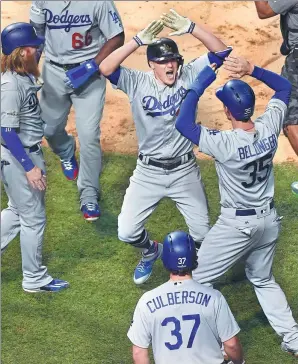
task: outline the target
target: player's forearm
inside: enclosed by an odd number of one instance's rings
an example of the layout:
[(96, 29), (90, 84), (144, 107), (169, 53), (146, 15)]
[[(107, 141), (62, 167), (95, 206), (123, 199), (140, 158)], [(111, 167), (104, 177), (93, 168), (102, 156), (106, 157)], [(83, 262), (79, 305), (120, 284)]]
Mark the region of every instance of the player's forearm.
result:
[(107, 57), (113, 52), (122, 46), (123, 46), (125, 38), (124, 32), (123, 32), (108, 40), (100, 50), (96, 57), (95, 58), (96, 63), (99, 65), (101, 64), (103, 60)]
[(107, 57), (102, 61), (99, 67), (100, 72), (105, 76), (108, 76), (114, 72), (130, 54), (132, 54), (139, 46), (136, 42), (136, 41), (132, 39), (128, 42), (113, 52)]
[(133, 358), (134, 364), (150, 364), (149, 354), (148, 353), (148, 349), (141, 348), (136, 346), (133, 346)]
[(226, 343), (224, 343), (224, 348), (225, 352), (228, 356), (231, 361), (235, 364), (245, 364), (242, 347), (239, 341), (236, 341), (238, 342), (234, 345), (226, 345)]
[(227, 48), (226, 44), (224, 43), (217, 37), (212, 33), (202, 27), (198, 24), (196, 24), (192, 32), (192, 35), (197, 39), (201, 41), (209, 51), (216, 52), (224, 50)]
[(266, 19), (277, 15), (272, 9), (269, 4), (268, 1), (255, 1), (256, 11), (257, 9), (258, 17), (261, 19)]
[(1, 136), (5, 143), (7, 148), (11, 153), (18, 161), (22, 166), (26, 172), (28, 172), (34, 168), (34, 164), (26, 153), (19, 137), (13, 128), (9, 128), (1, 127)]
[(175, 124), (176, 128), (183, 136), (191, 141), (198, 146), (200, 137), (201, 130), (201, 126), (196, 123), (196, 116), (197, 104), (199, 100), (199, 96), (192, 90), (190, 90), (183, 101)]
[(273, 97), (274, 98), (281, 99), (279, 100), (283, 101), (287, 106), (289, 103), (292, 87), (291, 83), (285, 78), (275, 73), (265, 69), (255, 66), (252, 73), (251, 72), (251, 76), (261, 81), (267, 85), (269, 87), (275, 91), (275, 93)]

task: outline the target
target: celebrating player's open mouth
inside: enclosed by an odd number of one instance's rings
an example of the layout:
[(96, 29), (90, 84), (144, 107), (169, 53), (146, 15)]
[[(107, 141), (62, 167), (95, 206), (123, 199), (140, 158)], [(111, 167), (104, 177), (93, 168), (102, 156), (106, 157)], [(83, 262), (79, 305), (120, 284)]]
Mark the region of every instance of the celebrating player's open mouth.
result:
[(178, 64), (177, 60), (173, 59), (163, 61), (159, 62), (150, 62), (150, 66), (154, 71), (155, 76), (159, 81), (168, 86), (172, 86), (175, 82), (178, 69)]

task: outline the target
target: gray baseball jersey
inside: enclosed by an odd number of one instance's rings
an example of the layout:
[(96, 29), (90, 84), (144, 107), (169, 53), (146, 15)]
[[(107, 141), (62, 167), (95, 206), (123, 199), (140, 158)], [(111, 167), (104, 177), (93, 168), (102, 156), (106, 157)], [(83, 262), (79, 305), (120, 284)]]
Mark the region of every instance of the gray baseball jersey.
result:
[[(45, 192), (34, 189), (30, 186), (23, 167), (10, 152), (7, 148), (1, 147), (1, 161), (5, 162), (1, 168), (1, 178), (9, 200), (8, 207), (1, 211), (1, 253), (5, 250), (10, 242), (21, 232), (20, 241), (22, 254), (23, 288), (34, 289), (48, 284), (53, 278), (47, 273), (47, 267), (42, 264), (42, 246), (46, 220), (45, 211)], [(35, 78), (5, 71), (1, 78), (1, 127), (17, 128), (19, 137), (23, 145), (29, 147), (41, 142), (43, 134), (43, 125), (40, 114), (40, 108), (37, 97), (37, 92), (41, 86), (36, 84)], [(30, 153), (30, 158), (35, 166), (46, 172), (42, 149)], [(25, 150), (29, 154), (29, 149)]]
[[(100, 133), (100, 122), (105, 102), (106, 82), (105, 78), (96, 73), (82, 87), (75, 91), (65, 84), (65, 70), (61, 65), (79, 63), (95, 57), (106, 42), (123, 31), (121, 20), (113, 1), (33, 1), (30, 14), (31, 21), (38, 24), (46, 24), (45, 43), (45, 59), (42, 75), (45, 83), (41, 95), (40, 101), (42, 112), (42, 118), (45, 124), (44, 133), (50, 147), (62, 160), (70, 160), (75, 152), (75, 139), (67, 133), (65, 129), (72, 104), (74, 106), (76, 118), (76, 125), (80, 146), (80, 165), (77, 185), (79, 190), (81, 206), (89, 202), (97, 203), (99, 192), (99, 179), (102, 163), (102, 155), (99, 137)], [(55, 66), (51, 61), (60, 64)]]
[(176, 130), (175, 125), (176, 116), (187, 90), (197, 75), (205, 66), (210, 64), (207, 54), (194, 60), (182, 68), (181, 75), (172, 87), (160, 83), (154, 76), (153, 72), (143, 72), (122, 67), (117, 87), (123, 91), (128, 95), (130, 102), (138, 140), (139, 150), (142, 154), (159, 159), (167, 159), (176, 157), (190, 152), (193, 148), (193, 144)]
[(199, 143), (201, 151), (214, 157), (218, 176), (221, 199), (221, 214), (217, 221), (206, 235), (198, 252), (198, 266), (193, 273), (193, 279), (203, 284), (212, 284), (232, 267), (241, 259), (245, 261), (245, 272), (248, 279), (254, 286), (255, 292), (262, 308), (272, 327), (288, 347), (294, 350), (298, 350), (298, 326), (294, 319), (285, 295), (272, 274), (272, 268), (276, 245), (280, 230), (280, 219), (272, 203), (274, 192), (274, 185), (272, 165), (272, 160), (277, 148), (277, 140), (287, 109), (286, 105), (279, 99), (271, 99), (263, 115), (256, 119), (255, 124), (256, 132), (245, 132), (239, 129), (224, 132), (214, 131), (203, 128)]
[(1, 126), (3, 127), (18, 128), (19, 131), (18, 135), (23, 145), (29, 147), (41, 142), (43, 134), (43, 123), (40, 115), (41, 111), (37, 97), (37, 91), (42, 87), (36, 84), (33, 76), (22, 76), (18, 74), (9, 72), (5, 72), (1, 78)]
[(273, 166), (272, 161), (277, 149), (277, 143), (283, 120), (286, 114), (287, 108), (283, 102), (277, 99), (272, 99), (268, 104), (267, 108), (264, 114), (255, 120), (255, 132), (246, 132), (241, 129), (235, 129), (231, 131), (224, 131), (212, 130), (202, 127), (199, 144), (200, 151), (215, 158), (215, 163), (219, 181), (219, 187), (221, 198), (221, 206), (227, 208), (256, 208), (264, 205), (273, 199), (274, 191), (274, 183)]
[[(273, 0), (269, 0), (269, 4), (272, 9), (275, 13), (283, 15), (287, 15), (287, 23), (289, 28), (298, 30), (298, 1), (296, 0), (279, 1)], [(289, 39), (288, 39), (290, 47), (294, 46), (293, 45), (298, 43), (298, 32), (296, 31), (290, 31), (289, 34)]]
[(222, 343), (234, 337), (240, 330), (223, 295), (218, 291), (189, 279), (179, 282), (169, 281), (143, 295), (136, 306), (131, 326), (128, 332), (128, 337), (133, 344), (142, 348), (148, 348), (152, 342), (155, 364), (179, 364), (183, 363), (200, 364), (219, 364), (223, 362), (223, 355), (221, 349)]
[(30, 13), (30, 19), (37, 24), (46, 24), (46, 33), (45, 56), (49, 59), (58, 63), (63, 64), (79, 63), (94, 58), (102, 47), (107, 41), (123, 31), (123, 29), (120, 16), (113, 2), (114, 1), (33, 1)]

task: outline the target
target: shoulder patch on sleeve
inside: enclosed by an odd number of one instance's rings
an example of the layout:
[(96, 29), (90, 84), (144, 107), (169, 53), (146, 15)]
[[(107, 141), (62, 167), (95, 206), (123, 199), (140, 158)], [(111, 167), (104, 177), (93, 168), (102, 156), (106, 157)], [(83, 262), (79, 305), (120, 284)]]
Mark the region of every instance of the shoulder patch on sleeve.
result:
[(39, 15), (43, 13), (43, 9), (42, 9), (45, 2), (46, 1), (36, 1), (34, 5), (33, 3), (31, 7), (31, 12), (37, 15)]
[(211, 135), (216, 135), (222, 131), (215, 129), (208, 129), (207, 127), (207, 130), (210, 136)]

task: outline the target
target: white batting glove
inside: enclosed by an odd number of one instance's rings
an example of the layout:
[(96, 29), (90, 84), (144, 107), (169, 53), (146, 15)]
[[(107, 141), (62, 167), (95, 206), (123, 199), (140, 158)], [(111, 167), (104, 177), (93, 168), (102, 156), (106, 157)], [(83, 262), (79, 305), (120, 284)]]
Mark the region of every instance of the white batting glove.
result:
[(169, 33), (170, 36), (181, 35), (188, 33), (192, 33), (193, 30), (196, 24), (189, 19), (178, 14), (175, 10), (171, 9), (169, 14), (164, 13), (161, 17), (163, 24), (169, 28), (174, 30), (176, 32)]
[(133, 38), (137, 43), (140, 46), (144, 45), (148, 45), (154, 42), (159, 39), (156, 36), (163, 30), (164, 26), (162, 21), (160, 20), (155, 20), (149, 24), (146, 28), (141, 31), (135, 36)]

